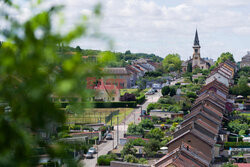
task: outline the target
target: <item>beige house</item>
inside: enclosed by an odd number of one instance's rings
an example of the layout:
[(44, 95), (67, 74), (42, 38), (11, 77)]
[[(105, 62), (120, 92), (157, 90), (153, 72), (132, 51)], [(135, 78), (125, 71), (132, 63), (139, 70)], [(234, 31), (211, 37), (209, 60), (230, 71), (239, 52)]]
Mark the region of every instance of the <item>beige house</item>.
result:
[(120, 97), (120, 92), (118, 88), (114, 85), (108, 85), (104, 84), (103, 80), (101, 83), (101, 84), (95, 87), (94, 88), (95, 92), (95, 96), (93, 98), (94, 101), (107, 101), (105, 102), (110, 101), (119, 101)]
[(129, 88), (131, 85), (130, 81), (131, 75), (131, 73), (124, 67), (117, 67), (113, 68), (105, 68), (104, 71), (105, 75), (104, 80), (105, 84), (114, 84), (118, 89)]

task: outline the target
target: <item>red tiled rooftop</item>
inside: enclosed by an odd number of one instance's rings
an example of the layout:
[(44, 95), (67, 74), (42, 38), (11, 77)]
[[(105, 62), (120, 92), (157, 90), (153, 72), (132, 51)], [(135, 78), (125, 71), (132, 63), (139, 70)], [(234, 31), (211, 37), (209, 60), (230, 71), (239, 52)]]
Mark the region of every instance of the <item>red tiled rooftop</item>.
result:
[(234, 163), (234, 165), (237, 165), (239, 167), (250, 167), (250, 163)]

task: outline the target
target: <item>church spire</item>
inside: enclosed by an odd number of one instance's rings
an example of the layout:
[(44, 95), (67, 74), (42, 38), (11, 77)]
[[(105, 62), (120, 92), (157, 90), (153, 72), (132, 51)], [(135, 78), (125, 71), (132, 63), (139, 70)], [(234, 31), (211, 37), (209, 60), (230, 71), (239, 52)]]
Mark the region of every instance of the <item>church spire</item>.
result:
[(196, 30), (194, 42), (194, 46), (199, 46), (199, 41), (197, 28)]

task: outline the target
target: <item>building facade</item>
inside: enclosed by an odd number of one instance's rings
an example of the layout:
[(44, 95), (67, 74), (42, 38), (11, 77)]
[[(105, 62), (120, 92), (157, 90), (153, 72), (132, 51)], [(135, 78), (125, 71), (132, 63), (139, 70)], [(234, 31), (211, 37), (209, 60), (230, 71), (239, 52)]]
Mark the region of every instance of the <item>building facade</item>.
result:
[(193, 49), (194, 50), (193, 54), (192, 59), (186, 61), (182, 63), (182, 71), (187, 73), (189, 64), (192, 68), (193, 71), (196, 68), (205, 69), (209, 69), (211, 65), (211, 62), (212, 60), (205, 59), (201, 58), (200, 51), (201, 46), (200, 46), (198, 34), (198, 31), (196, 30), (194, 42)]
[(249, 67), (250, 65), (250, 51), (248, 51), (247, 54), (247, 56), (246, 54), (243, 58), (242, 56), (242, 61), (240, 63), (240, 68), (245, 67)]

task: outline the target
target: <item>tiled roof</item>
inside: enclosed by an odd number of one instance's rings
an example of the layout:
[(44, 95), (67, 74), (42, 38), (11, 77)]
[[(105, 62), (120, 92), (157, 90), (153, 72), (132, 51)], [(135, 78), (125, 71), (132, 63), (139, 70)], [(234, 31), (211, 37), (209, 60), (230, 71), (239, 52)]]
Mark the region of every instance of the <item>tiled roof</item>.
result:
[(222, 83), (218, 81), (217, 80), (216, 78), (215, 80), (214, 80), (201, 88), (202, 89), (198, 92), (200, 93), (204, 92), (206, 90), (211, 89), (209, 88), (214, 87), (227, 95), (229, 91), (229, 88), (225, 85)]
[(199, 111), (197, 112), (192, 112), (192, 115), (191, 113), (187, 115), (185, 115), (189, 117), (184, 117), (184, 119), (181, 123), (181, 125), (188, 121), (194, 117), (198, 116), (196, 115), (201, 115), (201, 116), (206, 118), (207, 119), (211, 122), (212, 122), (217, 125), (220, 125), (221, 122), (215, 119), (211, 116), (204, 112)]
[(208, 92), (207, 92), (199, 96), (195, 101), (195, 103), (197, 103), (201, 101), (209, 99), (213, 100), (213, 102), (218, 104), (223, 109), (225, 108), (226, 100), (227, 99), (224, 99), (221, 95), (220, 97), (217, 93), (210, 91)]
[(174, 150), (170, 153), (160, 159), (155, 165), (157, 167), (165, 167), (171, 164), (174, 165), (176, 165), (178, 167), (189, 167), (191, 166), (196, 167), (205, 166), (209, 166), (209, 157), (200, 152), (189, 145), (185, 143), (182, 143), (182, 145)]
[(250, 167), (250, 163), (234, 163), (234, 165), (237, 165), (239, 167)]
[(216, 135), (218, 134), (218, 129), (216, 129), (211, 126), (205, 122), (200, 119), (196, 120), (195, 122), (203, 127), (207, 130), (211, 132)]

